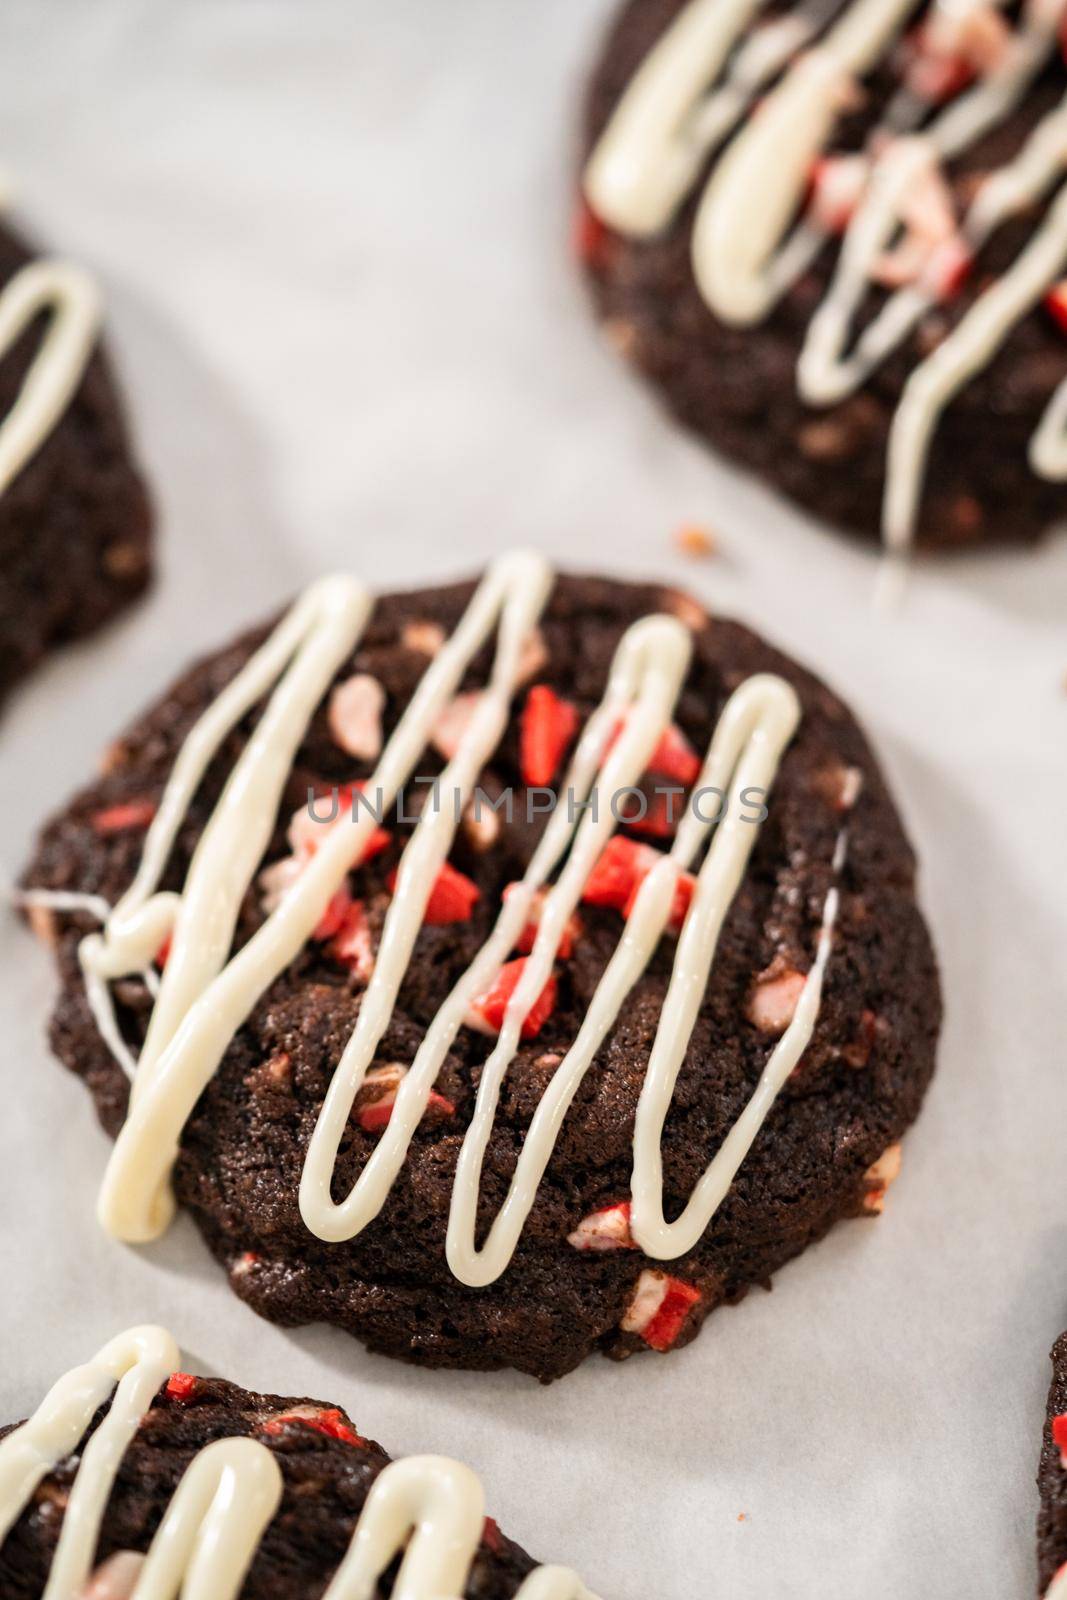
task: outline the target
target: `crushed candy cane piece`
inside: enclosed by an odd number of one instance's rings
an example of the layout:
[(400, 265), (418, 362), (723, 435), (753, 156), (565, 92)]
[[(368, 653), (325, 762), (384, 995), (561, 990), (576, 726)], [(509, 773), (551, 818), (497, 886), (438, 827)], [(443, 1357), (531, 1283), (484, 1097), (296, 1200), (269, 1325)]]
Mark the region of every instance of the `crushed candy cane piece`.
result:
[(296, 1424), (309, 1428), (329, 1438), (364, 1448), (368, 1442), (353, 1429), (339, 1409), (299, 1406), (263, 1422), (261, 1431), (271, 1435), (281, 1434), (289, 1425)]
[[(369, 814), (377, 814), (374, 800), (365, 799), (365, 785), (358, 783), (338, 787), (294, 812), (288, 825), (287, 838), (294, 855), (309, 858), (338, 826), (353, 826)], [(352, 866), (364, 864), (389, 846), (392, 838), (388, 830), (376, 824), (369, 833), (359, 860)]]
[[(603, 849), (583, 890), (582, 898), (585, 903), (615, 909), (628, 916), (642, 881), (664, 857), (658, 850), (616, 834)], [(682, 871), (678, 876), (668, 926), (671, 932), (677, 932), (684, 921), (696, 886), (696, 878), (691, 874)]]
[(746, 1006), (746, 1014), (750, 1022), (764, 1033), (780, 1036), (788, 1028), (806, 984), (806, 975), (793, 968), (788, 968), (782, 972), (759, 979), (750, 993)]
[(199, 1378), (188, 1373), (176, 1372), (169, 1377), (165, 1386), (165, 1393), (168, 1399), (180, 1403), (187, 1403), (195, 1397), (200, 1385)]
[(121, 832), (147, 829), (154, 819), (157, 809), (156, 803), (147, 799), (138, 799), (114, 804), (93, 814), (91, 821), (94, 831), (103, 836)]
[[(410, 1069), (399, 1063), (390, 1063), (382, 1067), (370, 1070), (366, 1075), (353, 1108), (356, 1121), (364, 1132), (380, 1132), (390, 1121), (400, 1084)], [(455, 1116), (456, 1106), (435, 1090), (431, 1090), (425, 1112), (440, 1117)]]
[(338, 685), (331, 694), (327, 716), (331, 736), (340, 749), (357, 760), (372, 761), (377, 759), (382, 747), (382, 715), (386, 702), (385, 690), (377, 679), (366, 673), (357, 673)]
[(612, 253), (613, 237), (606, 225), (594, 211), (582, 194), (578, 196), (572, 226), (572, 242), (575, 255), (579, 262), (595, 271), (603, 271), (609, 263)]
[(1046, 292), (1043, 303), (1045, 308), (1062, 332), (1067, 333), (1067, 279), (1062, 279)]
[(883, 1211), (888, 1187), (898, 1178), (902, 1164), (902, 1145), (898, 1142), (887, 1148), (879, 1158), (868, 1168), (864, 1175), (865, 1192), (863, 1200), (863, 1208), (868, 1213), (879, 1214)]
[(694, 1306), (702, 1299), (700, 1291), (693, 1286), (659, 1271), (647, 1269), (641, 1273), (621, 1325), (623, 1331), (637, 1334), (653, 1349), (664, 1353), (676, 1343)]
[(352, 971), (361, 981), (368, 983), (374, 971), (375, 953), (369, 925), (362, 902), (353, 899), (348, 907), (342, 924), (327, 945), (328, 953)]
[(844, 234), (864, 193), (869, 177), (869, 161), (862, 154), (839, 154), (822, 157), (816, 161), (812, 175), (810, 207), (815, 222), (827, 232), (835, 235)]
[(129, 1550), (113, 1552), (101, 1565), (96, 1568), (88, 1582), (79, 1592), (77, 1600), (131, 1600), (142, 1572), (146, 1558), (143, 1554)]
[[(469, 920), (475, 904), (482, 896), (476, 883), (445, 861), (439, 870), (424, 911), (423, 924), (427, 926), (447, 925)], [(395, 869), (387, 876), (387, 886), (394, 893), (400, 869)]]
[(483, 1523), (481, 1541), (493, 1554), (500, 1554), (504, 1548), (504, 1538), (498, 1524), (492, 1517), (486, 1516)]
[(440, 624), (427, 620), (415, 620), (405, 624), (401, 636), (401, 641), (405, 648), (431, 658), (439, 652), (445, 642), (446, 632)]
[[(702, 762), (684, 732), (673, 722), (662, 734), (649, 759), (646, 769), (648, 773), (669, 779), (688, 789), (695, 781), (701, 772)], [(624, 725), (621, 721), (612, 732), (605, 749), (605, 757), (620, 735)]]
[[(515, 948), (525, 955), (532, 951), (549, 891), (542, 887), (532, 897), (528, 921), (518, 937)], [(577, 913), (573, 913), (567, 918), (556, 954), (558, 959), (569, 960), (582, 933), (582, 925)], [(502, 895), (505, 900), (520, 886), (516, 883), (510, 883), (505, 888)]]
[[(520, 957), (503, 965), (489, 989), (472, 1000), (464, 1019), (466, 1025), (474, 1030), (492, 1035), (499, 1034), (511, 997), (522, 978), (528, 957)], [(524, 1021), (521, 1030), (521, 1038), (528, 1041), (536, 1037), (556, 1007), (557, 979), (551, 975)]]
[(520, 766), (523, 782), (529, 787), (543, 787), (551, 784), (557, 775), (564, 756), (578, 728), (578, 713), (572, 704), (560, 698), (547, 685), (536, 685), (529, 690), (520, 722)]
[(481, 697), (481, 690), (458, 694), (442, 709), (431, 731), (431, 744), (447, 762), (453, 759), (469, 726)]
[(582, 1219), (578, 1226), (568, 1237), (568, 1242), (575, 1250), (600, 1252), (637, 1248), (630, 1229), (631, 1203), (627, 1201), (594, 1212)]

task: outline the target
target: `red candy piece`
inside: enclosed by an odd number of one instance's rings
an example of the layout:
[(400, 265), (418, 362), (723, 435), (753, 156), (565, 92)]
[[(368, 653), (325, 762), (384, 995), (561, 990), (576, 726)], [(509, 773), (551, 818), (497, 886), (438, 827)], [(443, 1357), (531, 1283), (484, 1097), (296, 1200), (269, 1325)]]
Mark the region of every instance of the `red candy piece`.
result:
[(574, 216), (572, 230), (572, 242), (575, 255), (579, 261), (595, 270), (603, 271), (609, 263), (612, 243), (612, 236), (608, 228), (592, 209), (583, 196), (579, 195)]
[(1046, 294), (1044, 298), (1044, 306), (1062, 332), (1067, 333), (1067, 278), (1056, 283)]
[(105, 835), (138, 829), (147, 829), (155, 817), (157, 808), (153, 801), (143, 799), (119, 803), (95, 813), (91, 819), (93, 828), (98, 834)]
[(1056, 1417), (1052, 1420), (1051, 1429), (1053, 1441), (1060, 1450), (1066, 1467), (1067, 1465), (1067, 1413)]
[(641, 1333), (641, 1337), (651, 1348), (661, 1352), (669, 1350), (676, 1342), (687, 1320), (692, 1307), (701, 1300), (700, 1292), (693, 1286), (675, 1278), (668, 1278), (664, 1297), (657, 1312)]
[[(586, 884), (582, 898), (586, 903), (609, 907), (628, 915), (642, 881), (663, 857), (660, 852), (649, 846), (615, 835), (602, 852)], [(688, 911), (696, 883), (695, 877), (688, 873), (679, 873), (669, 923), (672, 932), (679, 929)]]
[(817, 159), (812, 170), (809, 201), (818, 224), (832, 234), (843, 234), (847, 229), (865, 188), (867, 176), (867, 161), (862, 155), (832, 155)]
[(495, 1519), (487, 1516), (484, 1520), (481, 1542), (494, 1554), (498, 1554), (502, 1552), (504, 1545), (503, 1535)]
[(354, 902), (345, 884), (332, 897), (312, 934), (312, 939), (319, 942), (324, 942), (334, 937), (345, 925)]
[[(701, 770), (702, 762), (683, 731), (673, 722), (664, 732), (650, 756), (646, 770), (655, 775), (664, 777), (687, 788), (695, 782)], [(622, 731), (623, 724), (619, 722), (607, 743), (605, 755), (609, 752)]]
[(173, 934), (168, 934), (159, 948), (155, 957), (155, 963), (161, 970), (165, 968), (171, 952), (173, 940)]
[(638, 884), (658, 858), (658, 853), (650, 848), (616, 834), (608, 842), (597, 861), (583, 891), (582, 900), (589, 904), (603, 906), (622, 911), (627, 907)]
[(701, 770), (702, 762), (686, 736), (678, 726), (672, 723), (662, 736), (649, 761), (649, 771), (677, 782), (688, 788), (695, 782)]
[[(339, 817), (361, 820), (364, 813), (365, 808), (354, 802), (354, 796), (357, 792), (363, 794), (366, 788), (366, 783), (361, 781), (351, 785), (343, 786), (338, 793)], [(387, 829), (377, 824), (372, 830), (365, 845), (358, 864), (362, 865), (386, 849), (391, 842), (391, 835)]]
[(682, 797), (676, 793), (654, 792), (646, 798), (647, 802), (643, 815), (636, 815), (637, 800), (634, 796), (635, 815), (629, 816), (624, 811), (621, 819), (631, 830), (656, 838), (668, 839), (673, 838), (682, 807)]
[[(516, 948), (523, 954), (528, 954), (532, 951), (537, 935), (547, 891), (542, 889), (535, 894), (531, 907), (530, 918), (516, 941)], [(570, 959), (582, 931), (581, 922), (575, 913), (567, 918), (556, 954), (561, 961)], [(504, 890), (504, 899), (519, 885), (510, 883)]]
[(365, 1446), (366, 1442), (344, 1419), (343, 1413), (338, 1409), (324, 1409), (312, 1414), (292, 1413), (273, 1418), (264, 1423), (262, 1431), (272, 1435), (281, 1434), (290, 1424), (297, 1424), (310, 1428), (323, 1435), (356, 1446)]
[[(521, 979), (526, 966), (527, 958), (521, 957), (504, 964), (490, 989), (472, 1001), (468, 1014), (468, 1025), (485, 1032), (499, 1033), (509, 1001)], [(535, 1038), (555, 1008), (557, 989), (557, 979), (552, 974), (522, 1025), (521, 1037), (524, 1041)]]
[(341, 926), (328, 945), (329, 953), (337, 960), (348, 967), (365, 981), (369, 981), (374, 967), (374, 953), (369, 926), (362, 902), (351, 899)]
[[(362, 820), (368, 807), (353, 801), (355, 794), (364, 792), (366, 784), (359, 782), (351, 785), (338, 786), (336, 796), (336, 813), (329, 822), (319, 814), (328, 808), (331, 813), (334, 809), (330, 791), (318, 798), (313, 809), (305, 805), (296, 812), (290, 822), (288, 837), (294, 853), (306, 859), (315, 854), (319, 846), (336, 827)], [(383, 826), (375, 826), (370, 832), (358, 864), (364, 864), (389, 846), (391, 834)]]
[(936, 248), (926, 271), (926, 276), (933, 291), (942, 302), (953, 300), (961, 291), (973, 272), (975, 261), (974, 255), (961, 238), (952, 238)]
[(194, 1397), (199, 1387), (199, 1380), (196, 1376), (180, 1372), (171, 1375), (166, 1384), (165, 1393), (168, 1399), (180, 1403), (187, 1403)]
[[(678, 875), (668, 921), (668, 931), (677, 934), (681, 928), (689, 909), (696, 886), (696, 879), (692, 874), (683, 872)], [(640, 885), (640, 879), (635, 885), (629, 900), (624, 908), (624, 915), (629, 916)]]
[[(379, 1132), (388, 1125), (394, 1108), (396, 1095), (395, 1091), (358, 1110), (356, 1119), (360, 1127), (368, 1133)], [(455, 1105), (435, 1090), (431, 1090), (427, 1106), (427, 1112), (435, 1112), (442, 1116), (454, 1116), (456, 1111)]]
[[(423, 918), (424, 925), (434, 926), (447, 925), (469, 920), (474, 905), (480, 897), (480, 889), (468, 878), (445, 861), (440, 869), (427, 902)], [(389, 875), (387, 881), (391, 892), (395, 890), (399, 870), (394, 869)]]
[(561, 699), (547, 685), (535, 685), (528, 693), (520, 724), (520, 764), (523, 781), (528, 787), (542, 787), (550, 785), (557, 775), (562, 759), (578, 728), (578, 713), (573, 705)]

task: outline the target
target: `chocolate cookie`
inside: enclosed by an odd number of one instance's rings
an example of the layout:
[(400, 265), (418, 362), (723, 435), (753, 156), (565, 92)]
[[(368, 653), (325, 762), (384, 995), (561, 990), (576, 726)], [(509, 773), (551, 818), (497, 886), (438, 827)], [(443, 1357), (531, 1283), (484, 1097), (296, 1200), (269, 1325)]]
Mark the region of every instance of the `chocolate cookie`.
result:
[[(362, 1437), (344, 1411), (318, 1402), (249, 1392), (228, 1382), (175, 1370), (180, 1352), (164, 1329), (143, 1326), (119, 1336), (50, 1394), (48, 1424), (40, 1412), (20, 1429), (0, 1429), (0, 1588), (6, 1600), (39, 1600), (49, 1579), (85, 1600), (129, 1600), (137, 1582), (171, 1578), (166, 1593), (177, 1593), (183, 1577), (214, 1600), (350, 1600), (353, 1595), (391, 1595), (402, 1565), (410, 1584), (416, 1567), (422, 1574), (421, 1593), (466, 1595), (469, 1600), (503, 1600), (536, 1594), (539, 1600), (593, 1600), (568, 1569), (541, 1569), (485, 1515), (481, 1487), (471, 1470), (443, 1457), (414, 1457), (393, 1464), (379, 1445)], [(80, 1552), (73, 1549), (75, 1513), (86, 1519)]]
[(577, 245), (609, 343), (652, 380), (680, 421), (823, 519), (901, 552), (912, 544), (949, 548), (990, 540), (1032, 542), (1067, 508), (1067, 196), (1060, 154), (1067, 125), (1067, 71), (1056, 40), (1062, 5), (953, 7), (905, 0), (849, 0), (842, 6), (722, 3), (718, 0), (626, 0), (609, 32), (587, 96)]
[(1040, 1507), (1037, 1526), (1038, 1548), (1039, 1594), (1060, 1600), (1067, 1595), (1067, 1333), (1058, 1339), (1052, 1350), (1053, 1378), (1049, 1394), (1037, 1482), (1040, 1496)]
[(843, 1218), (877, 1213), (932, 1071), (941, 1008), (935, 962), (914, 894), (915, 861), (876, 762), (846, 705), (808, 673), (748, 631), (661, 587), (552, 575), (536, 556), (501, 557), (481, 583), (371, 599), (348, 578), (315, 584), (272, 634), (262, 629), (194, 666), (106, 755), (103, 775), (46, 827), (26, 879), (34, 925), (55, 945), (63, 985), (51, 1039), (64, 1064), (85, 1079), (116, 1145), (100, 1204), (104, 1227), (129, 1242), (158, 1236), (176, 1202), (190, 1209), (241, 1298), (282, 1324), (328, 1320), (392, 1355), (432, 1365), (515, 1367), (546, 1380), (568, 1372), (596, 1347), (614, 1357), (687, 1343), (713, 1308), (737, 1300)]
[(110, 365), (98, 342), (99, 292), (87, 274), (67, 262), (37, 257), (8, 227), (0, 227), (0, 698), (52, 645), (93, 632), (144, 590), (149, 578), (150, 509), (145, 487), (132, 458), (122, 406)]

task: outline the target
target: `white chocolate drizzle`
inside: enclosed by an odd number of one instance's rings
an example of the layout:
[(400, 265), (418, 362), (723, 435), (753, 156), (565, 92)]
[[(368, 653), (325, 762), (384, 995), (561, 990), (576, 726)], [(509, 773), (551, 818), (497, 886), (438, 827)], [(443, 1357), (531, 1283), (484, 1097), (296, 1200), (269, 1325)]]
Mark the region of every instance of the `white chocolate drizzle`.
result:
[(99, 328), (102, 302), (95, 282), (81, 267), (59, 260), (39, 260), (22, 267), (5, 285), (0, 295), (0, 357), (7, 353), (37, 317), (48, 312), (49, 322), (36, 355), (23, 380), (14, 405), (0, 423), (0, 491), (2, 495), (44, 443), (65, 412), (84, 374)]
[[(758, 7), (719, 0), (690, 0), (638, 69), (589, 159), (583, 183), (591, 205), (609, 226), (640, 239), (665, 228), (730, 130), (741, 127), (712, 168), (694, 216), (692, 270), (703, 297), (723, 323), (744, 326), (764, 321), (829, 239), (803, 202), (811, 172), (829, 144), (852, 86), (877, 64), (917, 8), (917, 0), (852, 0), (843, 16), (817, 40), (811, 13), (801, 10), (742, 39)], [(922, 133), (904, 136), (903, 123), (916, 120), (916, 106), (903, 91), (859, 158), (869, 170), (866, 190), (845, 229), (837, 271), (811, 321), (798, 365), (799, 394), (810, 405), (834, 405), (853, 392), (911, 335), (939, 298), (939, 287), (924, 274), (892, 293), (847, 355), (850, 326), (871, 286), (876, 263), (901, 226), (902, 212), (916, 179), (960, 155), (1013, 113), (1053, 54), (1066, 0), (1029, 0), (1000, 60), (938, 113)], [(1012, 270), (965, 313), (944, 345), (916, 367), (902, 395), (891, 429), (883, 514), (884, 544), (898, 556), (913, 543), (930, 440), (950, 399), (994, 359), (1017, 322), (1032, 309), (1062, 270), (1061, 220), (1054, 203)], [(961, 241), (975, 258), (1002, 222), (1046, 194), (1067, 170), (1067, 112), (1063, 106), (1041, 120), (1017, 158), (989, 176), (962, 223)], [(1029, 454), (1035, 472), (1052, 480), (1067, 476), (1067, 383), (1048, 405)], [(762, 49), (771, 65), (761, 85), (782, 73), (750, 120), (739, 126), (753, 99), (736, 92), (736, 80), (749, 53)], [(793, 23), (798, 46), (768, 56), (761, 35)], [(956, 20), (980, 9), (984, 0), (962, 0)], [(702, 136), (709, 116), (715, 136)]]
[[(87, 1592), (107, 1508), (124, 1455), (165, 1379), (180, 1366), (180, 1350), (165, 1329), (137, 1327), (111, 1341), (86, 1365), (72, 1370), (56, 1383), (31, 1419), (0, 1442), (0, 1541), (1, 1545), (45, 1478), (76, 1451), (98, 1409), (111, 1400), (109, 1410), (82, 1450), (42, 1600), (79, 1600)], [(192, 1458), (143, 1561), (133, 1557), (136, 1574), (129, 1600), (224, 1600), (236, 1600), (264, 1535), (280, 1504), (284, 1480), (275, 1456), (260, 1442), (247, 1436), (218, 1439)], [(483, 1533), (485, 1512), (482, 1485), (470, 1469), (445, 1457), (423, 1456), (390, 1463), (373, 1481), (347, 1552), (325, 1592), (323, 1600), (370, 1600), (382, 1575), (398, 1555), (402, 1558), (392, 1592), (396, 1600), (451, 1600), (462, 1594)], [(516, 1591), (516, 1600), (596, 1600), (569, 1568), (537, 1567)]]
[(1030, 458), (1035, 470), (1050, 480), (1061, 481), (1067, 480), (1067, 379), (1058, 388), (1045, 411), (1031, 445)]
[[(495, 927), (438, 1011), (399, 1086), (388, 1123), (348, 1195), (335, 1201), (332, 1191), (338, 1149), (397, 1002), (431, 891), (477, 780), (507, 726), (510, 702), (522, 676), (523, 645), (549, 596), (552, 576), (541, 558), (521, 552), (498, 559), (480, 585), (453, 635), (434, 656), (365, 788), (386, 808), (410, 776), (474, 656), (495, 629), (498, 641), (488, 683), (403, 853), (372, 974), (310, 1140), (300, 1188), (301, 1214), (310, 1231), (327, 1242), (350, 1240), (378, 1216), (391, 1193), (448, 1052), (475, 998), (490, 986), (540, 902), (536, 938), (481, 1074), (474, 1111), (459, 1154), (446, 1240), (449, 1266), (460, 1281), (476, 1287), (498, 1279), (513, 1256), (572, 1101), (666, 930), (678, 881), (708, 843), (681, 938), (636, 1117), (632, 1232), (645, 1253), (666, 1260), (688, 1252), (707, 1227), (787, 1077), (813, 1036), (838, 901), (832, 889), (802, 998), (734, 1132), (715, 1156), (683, 1216), (669, 1226), (663, 1219), (661, 1133), (714, 959), (718, 938), (760, 829), (733, 797), (751, 788), (768, 792), (801, 715), (796, 693), (781, 679), (766, 673), (745, 680), (726, 702), (695, 786), (732, 796), (721, 822), (687, 807), (673, 844), (642, 884), (574, 1042), (555, 1070), (525, 1136), (509, 1194), (480, 1249), (474, 1237), (483, 1165), (505, 1077), (517, 1054), (523, 1023), (549, 980), (561, 940), (596, 863), (618, 824), (612, 798), (638, 782), (671, 720), (690, 663), (691, 635), (673, 616), (649, 616), (630, 627), (619, 644), (603, 698), (583, 729), (554, 808), (522, 881), (505, 896)], [(98, 1210), (105, 1229), (128, 1242), (156, 1237), (174, 1210), (169, 1178), (185, 1123), (241, 1024), (271, 983), (298, 953), (362, 852), (375, 816), (362, 807), (351, 825), (328, 831), (305, 869), (246, 945), (227, 961), (236, 912), (269, 840), (289, 766), (317, 704), (356, 643), (370, 607), (365, 591), (349, 579), (333, 577), (311, 588), (196, 724), (178, 756), (132, 886), (80, 952), (99, 1007), (109, 981), (141, 968), (168, 934), (172, 945), (133, 1084), (129, 1113), (109, 1163)], [(269, 691), (277, 685), (199, 841), (180, 896), (156, 889), (181, 820), (211, 759), (238, 718)]]

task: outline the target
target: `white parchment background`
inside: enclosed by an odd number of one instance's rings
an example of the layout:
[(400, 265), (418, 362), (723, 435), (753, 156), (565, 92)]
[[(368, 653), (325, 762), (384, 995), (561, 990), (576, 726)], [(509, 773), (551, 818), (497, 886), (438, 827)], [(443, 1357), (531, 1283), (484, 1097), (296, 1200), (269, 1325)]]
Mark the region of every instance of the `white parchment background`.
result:
[[(103, 639), (65, 653), (15, 697), (0, 726), (5, 875), (23, 861), (36, 822), (84, 778), (106, 738), (182, 665), (326, 567), (351, 566), (385, 585), (473, 569), (501, 545), (529, 540), (563, 561), (672, 578), (763, 629), (845, 691), (881, 749), (924, 860), (924, 896), (943, 962), (948, 1011), (939, 1075), (882, 1222), (848, 1225), (736, 1310), (721, 1313), (686, 1354), (616, 1367), (599, 1360), (547, 1391), (515, 1375), (427, 1374), (371, 1357), (338, 1333), (273, 1330), (234, 1300), (188, 1224), (139, 1253), (106, 1243), (91, 1215), (107, 1147), (83, 1092), (51, 1063), (42, 1033), (53, 986), (48, 960), (8, 918), (0, 929), (0, 1278), (3, 1309), (0, 1416), (20, 1416), (54, 1375), (122, 1325), (151, 1317), (169, 1323), (195, 1362), (255, 1385), (338, 1400), (393, 1451), (442, 1450), (470, 1460), (488, 1480), (492, 1513), (536, 1554), (575, 1563), (606, 1600), (759, 1595), (1011, 1600), (1033, 1592), (1033, 1475), (1051, 1339), (1067, 1324), (1064, 777), (1067, 545), (925, 569), (898, 619), (871, 617), (872, 558), (806, 522), (681, 437), (598, 343), (565, 253), (572, 130), (580, 75), (608, 6), (600, 0), (188, 0), (5, 0), (0, 16), (0, 161), (17, 183), (20, 215), (46, 240), (98, 269), (159, 513), (160, 580), (152, 599)], [(668, 533), (684, 518), (713, 525), (724, 553), (701, 567), (672, 554)]]

